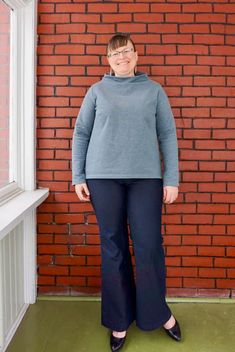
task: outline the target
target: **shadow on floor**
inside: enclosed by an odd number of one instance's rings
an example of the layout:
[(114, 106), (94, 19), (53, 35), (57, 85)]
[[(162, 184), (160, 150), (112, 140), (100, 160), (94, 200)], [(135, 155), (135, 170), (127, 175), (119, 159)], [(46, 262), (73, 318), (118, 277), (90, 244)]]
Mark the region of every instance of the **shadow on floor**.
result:
[[(106, 352), (110, 351), (109, 346), (109, 331), (100, 324), (100, 301), (64, 301), (38, 300), (34, 305), (30, 305), (22, 322), (19, 327), (6, 352)], [(235, 304), (213, 303), (169, 303), (172, 312), (180, 323), (183, 337), (181, 342), (177, 342), (168, 337), (164, 330), (160, 329), (148, 332), (142, 331), (136, 327), (135, 323), (132, 324), (128, 331), (126, 342), (122, 350), (124, 352), (180, 352), (235, 352)]]

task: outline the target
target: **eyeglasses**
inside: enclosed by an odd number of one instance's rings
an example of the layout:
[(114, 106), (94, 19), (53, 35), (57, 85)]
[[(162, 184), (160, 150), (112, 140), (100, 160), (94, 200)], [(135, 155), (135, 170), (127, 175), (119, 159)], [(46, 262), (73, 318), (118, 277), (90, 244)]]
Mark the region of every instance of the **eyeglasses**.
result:
[(118, 58), (120, 54), (123, 54), (123, 56), (127, 56), (131, 54), (132, 54), (132, 53), (134, 49), (132, 48), (127, 48), (121, 51), (116, 51), (107, 55), (109, 57), (114, 58)]

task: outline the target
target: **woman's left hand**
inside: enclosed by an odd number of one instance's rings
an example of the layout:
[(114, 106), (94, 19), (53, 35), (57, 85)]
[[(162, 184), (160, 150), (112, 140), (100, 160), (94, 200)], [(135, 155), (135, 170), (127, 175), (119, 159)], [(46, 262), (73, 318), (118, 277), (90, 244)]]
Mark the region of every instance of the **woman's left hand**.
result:
[(163, 202), (167, 204), (171, 204), (172, 203), (177, 199), (178, 195), (178, 187), (174, 186), (164, 186), (163, 189)]

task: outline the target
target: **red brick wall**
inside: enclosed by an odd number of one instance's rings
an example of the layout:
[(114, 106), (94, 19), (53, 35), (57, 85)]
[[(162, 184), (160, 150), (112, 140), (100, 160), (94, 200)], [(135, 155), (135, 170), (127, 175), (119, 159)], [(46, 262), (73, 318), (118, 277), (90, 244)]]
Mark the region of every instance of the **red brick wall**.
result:
[(71, 183), (71, 139), (75, 119), (87, 88), (109, 70), (105, 59), (106, 43), (115, 31), (130, 31), (139, 51), (139, 70), (146, 72), (165, 87), (171, 102), (177, 126), (180, 151), (180, 167), (181, 177), (180, 194), (176, 203), (165, 207), (163, 221), (166, 255), (168, 296), (207, 296), (230, 297), (235, 291), (235, 193), (235, 97), (235, 48), (234, 43), (235, 1), (168, 1), (125, 1), (97, 2), (93, 0), (76, 2), (52, 1), (47, 0), (39, 3), (38, 88), (38, 170), (37, 177), (39, 186), (50, 188), (50, 196), (38, 211), (38, 290), (40, 294), (56, 294), (77, 295), (81, 293), (98, 293), (100, 289), (100, 254), (98, 226), (91, 204), (78, 201)]
[(0, 3), (0, 187), (1, 187), (7, 184), (9, 179), (9, 149), (8, 145), (9, 137), (9, 69), (10, 47), (10, 40), (9, 36), (10, 30), (10, 18), (9, 14), (10, 10), (1, 0)]

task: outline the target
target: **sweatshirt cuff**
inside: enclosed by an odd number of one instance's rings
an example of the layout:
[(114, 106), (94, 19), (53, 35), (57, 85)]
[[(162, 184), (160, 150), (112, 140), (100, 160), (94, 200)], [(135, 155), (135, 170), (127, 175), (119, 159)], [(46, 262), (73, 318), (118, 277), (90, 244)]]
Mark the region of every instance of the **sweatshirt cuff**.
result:
[(74, 186), (78, 184), (81, 184), (86, 182), (86, 178), (85, 175), (80, 175), (82, 176), (77, 176), (72, 179), (72, 185)]

